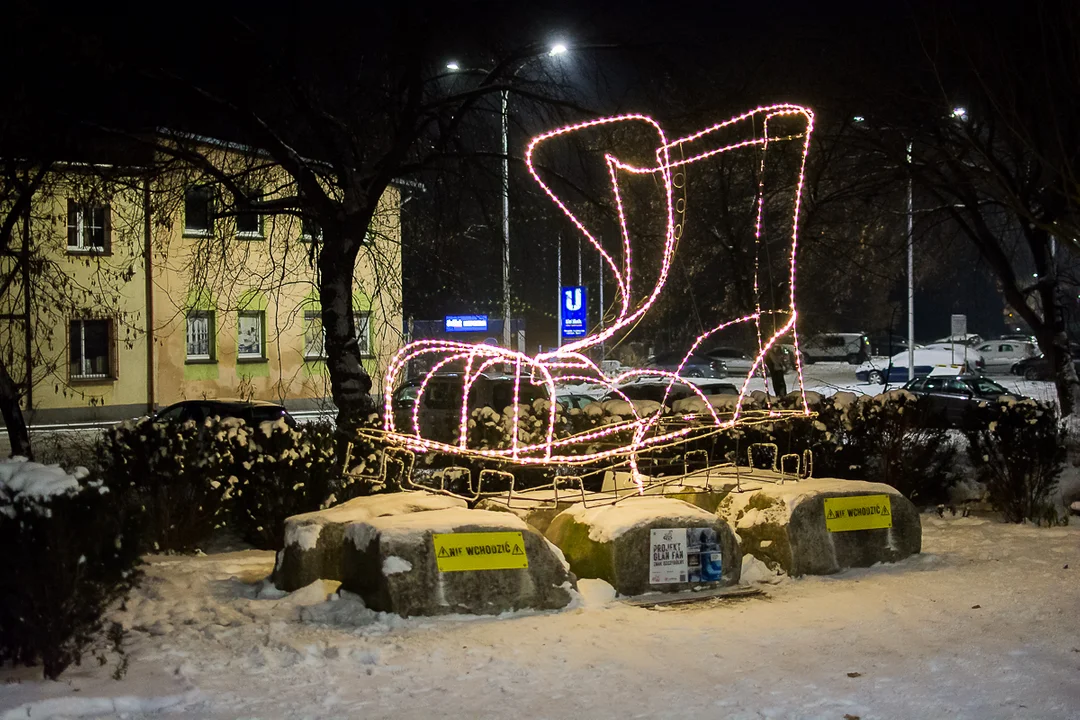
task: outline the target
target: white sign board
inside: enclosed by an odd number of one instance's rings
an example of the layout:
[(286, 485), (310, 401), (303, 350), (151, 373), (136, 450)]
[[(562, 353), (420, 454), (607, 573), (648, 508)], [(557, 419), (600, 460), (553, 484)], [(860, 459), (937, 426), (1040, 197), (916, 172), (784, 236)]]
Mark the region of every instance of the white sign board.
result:
[(688, 570), (686, 541), (687, 533), (685, 528), (668, 528), (664, 529), (652, 529), (650, 546), (651, 556), (650, 584), (686, 583)]
[(967, 335), (967, 319), (965, 314), (951, 314), (951, 336), (954, 338), (963, 338), (963, 336)]

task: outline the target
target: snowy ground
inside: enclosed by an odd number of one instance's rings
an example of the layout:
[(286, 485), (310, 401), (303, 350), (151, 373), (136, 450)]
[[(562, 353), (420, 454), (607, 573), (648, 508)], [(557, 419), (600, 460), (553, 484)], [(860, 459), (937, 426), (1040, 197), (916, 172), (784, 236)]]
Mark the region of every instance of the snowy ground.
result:
[(567, 718), (1075, 718), (1080, 715), (1080, 529), (1004, 525), (991, 518), (924, 518), (924, 553), (900, 564), (764, 586), (767, 597), (651, 610), (603, 600), (594, 582), (586, 606), (568, 611), (497, 618), (403, 619), (372, 614), (354, 596), (325, 601), (328, 588), (313, 586), (284, 597), (258, 582), (272, 569), (272, 554), (253, 550), (200, 557), (151, 557), (143, 586), (119, 616), (130, 628), (131, 669), (120, 682), (94, 662), (69, 670), (59, 682), (42, 682), (33, 670), (0, 670), (0, 718), (76, 716), (142, 718)]

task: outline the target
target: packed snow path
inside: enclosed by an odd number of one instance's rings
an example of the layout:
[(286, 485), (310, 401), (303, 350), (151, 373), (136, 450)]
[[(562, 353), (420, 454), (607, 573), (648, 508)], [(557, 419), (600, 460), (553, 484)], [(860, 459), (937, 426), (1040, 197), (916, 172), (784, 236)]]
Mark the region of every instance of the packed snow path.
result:
[(0, 670), (0, 717), (229, 718), (831, 718), (1080, 718), (1080, 526), (1050, 529), (1000, 524), (994, 518), (924, 518), (924, 553), (900, 564), (766, 585), (767, 598), (646, 609), (604, 600), (595, 583), (585, 583), (584, 607), (568, 611), (497, 618), (398, 618), (371, 614), (354, 596), (325, 601), (327, 589), (318, 583), (286, 596), (255, 582), (271, 571), (272, 554), (250, 551), (198, 557), (150, 557), (146, 581), (119, 617), (130, 627), (131, 670), (118, 682), (91, 660), (50, 684), (32, 670)]

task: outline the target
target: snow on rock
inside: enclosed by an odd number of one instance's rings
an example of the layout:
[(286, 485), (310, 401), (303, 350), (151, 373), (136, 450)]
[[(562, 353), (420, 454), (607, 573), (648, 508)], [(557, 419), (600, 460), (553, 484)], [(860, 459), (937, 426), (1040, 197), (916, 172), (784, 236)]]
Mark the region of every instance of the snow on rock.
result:
[(688, 581), (688, 573), (684, 573), (682, 582), (653, 584), (651, 575), (652, 533), (655, 529), (710, 528), (715, 532), (722, 558), (722, 577), (708, 586), (730, 585), (738, 582), (741, 554), (733, 531), (729, 524), (712, 513), (679, 499), (645, 495), (626, 498), (613, 505), (586, 506), (583, 502), (572, 505), (553, 519), (546, 532), (546, 537), (560, 548), (569, 562), (571, 570), (579, 577), (600, 578), (614, 587), (619, 594), (629, 596), (649, 592), (677, 592), (692, 589), (701, 584)]
[(1070, 506), (1070, 510), (1075, 514), (1080, 515), (1080, 501), (1075, 501)]
[(778, 571), (770, 569), (765, 563), (750, 554), (745, 554), (742, 559), (742, 570), (740, 579), (740, 583), (745, 584), (765, 583), (774, 584), (779, 582), (783, 579), (784, 575), (783, 571)]
[(292, 516), (285, 520), (285, 545), (274, 573), (274, 583), (284, 590), (294, 590), (320, 578), (340, 580), (342, 576), (342, 546), (347, 540), (346, 528), (357, 527), (353, 535), (363, 543), (364, 523), (375, 518), (448, 509), (465, 509), (465, 500), (420, 491), (382, 494), (356, 498), (328, 509)]
[(715, 515), (688, 503), (670, 498), (643, 496), (631, 498), (612, 505), (596, 505), (588, 507), (583, 503), (577, 503), (564, 511), (580, 523), (589, 527), (589, 540), (601, 543), (611, 542), (633, 529), (649, 523), (660, 517), (676, 515), (688, 522), (695, 520), (710, 523), (715, 520)]
[[(573, 580), (563, 556), (536, 530), (512, 513), (487, 510), (455, 508), (375, 518), (346, 527), (346, 541), (342, 546), (343, 588), (359, 594), (369, 608), (403, 615), (494, 614), (523, 609), (560, 609), (572, 602)], [(499, 568), (464, 567), (457, 571), (441, 569), (435, 553), (433, 534), (468, 534), (460, 546), (462, 562), (469, 560), (475, 546), (482, 545), (485, 558), (503, 556), (504, 564)], [(485, 539), (492, 532), (515, 534), (514, 539), (501, 538), (493, 545)]]
[(299, 523), (287, 523), (285, 534), (285, 545), (296, 545), (302, 550), (313, 550), (317, 545), (322, 529), (322, 524), (316, 523), (301, 524)]
[(614, 601), (617, 594), (615, 588), (607, 582), (601, 579), (578, 579), (578, 592), (581, 598), (582, 606), (587, 609), (595, 609), (603, 607)]
[(382, 570), (385, 575), (390, 575), (400, 573), (412, 571), (412, 565), (408, 561), (396, 556), (389, 556), (383, 560)]

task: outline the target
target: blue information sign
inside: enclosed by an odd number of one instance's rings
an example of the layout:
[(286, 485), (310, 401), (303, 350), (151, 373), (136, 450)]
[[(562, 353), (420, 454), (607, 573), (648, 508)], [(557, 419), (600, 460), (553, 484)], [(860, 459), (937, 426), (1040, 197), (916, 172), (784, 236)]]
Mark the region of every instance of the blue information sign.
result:
[(587, 303), (586, 288), (582, 286), (566, 286), (561, 289), (561, 327), (562, 337), (567, 338), (584, 337), (587, 333)]
[(485, 315), (463, 315), (459, 316), (445, 316), (444, 323), (444, 331), (448, 333), (455, 332), (486, 332), (488, 329), (488, 317)]

